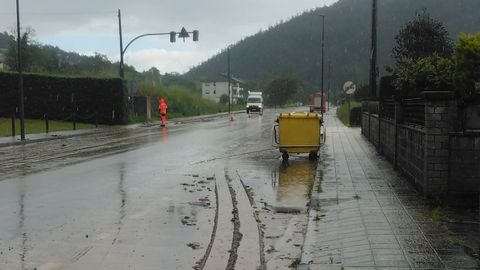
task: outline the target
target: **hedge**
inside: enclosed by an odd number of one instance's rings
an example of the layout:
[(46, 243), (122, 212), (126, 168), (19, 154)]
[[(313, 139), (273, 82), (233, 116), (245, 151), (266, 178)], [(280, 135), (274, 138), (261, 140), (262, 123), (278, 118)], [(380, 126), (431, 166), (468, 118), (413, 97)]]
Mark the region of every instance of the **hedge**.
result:
[[(103, 124), (123, 124), (127, 123), (128, 115), (126, 103), (126, 93), (123, 89), (121, 79), (76, 78), (26, 74), (24, 77), (24, 93), (25, 117), (32, 119), (42, 119), (47, 113), (49, 119), (56, 120), (71, 120), (74, 114), (77, 121), (81, 122), (94, 123), (98, 113), (98, 123)], [(0, 116), (9, 117), (15, 112), (18, 105), (18, 75), (14, 73), (0, 73)]]
[(380, 98), (382, 99), (389, 98), (393, 97), (395, 93), (395, 89), (393, 85), (393, 76), (384, 76), (380, 78), (380, 82), (379, 86), (380, 92)]

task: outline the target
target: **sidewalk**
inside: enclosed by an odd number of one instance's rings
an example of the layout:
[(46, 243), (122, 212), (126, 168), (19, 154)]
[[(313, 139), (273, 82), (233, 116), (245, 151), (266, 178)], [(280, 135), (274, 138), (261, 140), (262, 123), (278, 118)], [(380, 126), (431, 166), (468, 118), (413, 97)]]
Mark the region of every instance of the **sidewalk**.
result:
[[(326, 116), (327, 141), (322, 150), (318, 176), (314, 189), (309, 216), (309, 221), (299, 269), (479, 269), (478, 261), (465, 253), (460, 238), (448, 231), (442, 222), (431, 220), (432, 212), (424, 200), (410, 185), (395, 172), (390, 164), (377, 154), (375, 150), (362, 136), (359, 128), (347, 128), (331, 113)], [(323, 180), (320, 178), (323, 171)]]
[[(19, 135), (12, 137), (0, 137), (0, 147), (10, 146), (28, 143), (45, 141), (63, 138), (68, 138), (76, 136), (106, 132), (117, 132), (143, 127), (154, 127), (160, 125), (160, 121), (152, 121), (154, 122), (142, 123), (138, 123), (121, 126), (101, 126), (96, 128), (73, 130), (59, 131), (47, 133), (26, 134), (26, 140), (22, 142)], [(218, 114), (213, 114), (169, 119), (168, 122), (172, 125), (211, 120), (220, 117), (224, 117), (228, 116), (228, 113), (216, 113)], [(244, 111), (235, 111), (231, 114), (239, 114), (244, 113)]]

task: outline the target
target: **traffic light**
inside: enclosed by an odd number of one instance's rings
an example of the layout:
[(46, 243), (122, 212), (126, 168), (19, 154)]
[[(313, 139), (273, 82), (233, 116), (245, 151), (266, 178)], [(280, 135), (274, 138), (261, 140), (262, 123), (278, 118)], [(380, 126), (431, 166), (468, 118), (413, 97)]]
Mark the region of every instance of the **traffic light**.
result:
[(199, 31), (198, 30), (194, 30), (193, 33), (193, 41), (198, 41), (199, 39)]
[(175, 31), (171, 31), (170, 34), (170, 41), (171, 43), (175, 43), (176, 41), (176, 33)]

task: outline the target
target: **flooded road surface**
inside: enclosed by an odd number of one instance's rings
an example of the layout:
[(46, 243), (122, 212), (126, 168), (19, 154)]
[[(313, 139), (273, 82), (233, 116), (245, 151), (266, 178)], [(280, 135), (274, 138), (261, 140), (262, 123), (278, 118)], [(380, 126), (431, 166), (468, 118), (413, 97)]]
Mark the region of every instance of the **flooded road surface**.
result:
[(330, 269), (456, 269), (478, 269), (478, 216), (449, 209), (436, 209), (427, 204), (408, 183), (393, 171), (388, 163), (380, 158), (355, 129), (344, 128), (331, 114), (327, 119), (329, 133), (319, 163), (309, 161), (306, 155), (292, 155), (288, 163), (282, 163), (281, 154), (271, 146), (272, 127), (276, 116), (275, 111), (266, 111), (262, 117), (240, 115), (232, 122), (226, 117), (188, 123), (170, 123), (168, 128), (146, 125), (134, 128), (114, 128), (93, 134), (17, 146), (0, 148), (0, 270), (30, 269), (45, 270), (76, 269), (286, 269), (308, 266)]
[(283, 163), (279, 166), (278, 173), (278, 185), (276, 195), (276, 202), (279, 208), (280, 207), (304, 208), (306, 204), (314, 184), (316, 162), (312, 162), (308, 160), (294, 160), (287, 163)]
[(19, 146), (2, 148), (0, 184), (0, 269), (234, 269), (286, 269), (300, 254), (307, 220), (306, 213), (308, 199), (315, 173), (315, 165), (305, 157), (292, 158), (289, 164), (282, 164), (279, 152), (271, 147), (271, 130), (275, 117), (275, 111), (267, 111), (262, 117), (255, 115), (250, 118), (240, 114), (233, 123), (224, 117), (205, 122), (171, 125), (167, 128), (147, 127), (118, 132), (97, 134)]

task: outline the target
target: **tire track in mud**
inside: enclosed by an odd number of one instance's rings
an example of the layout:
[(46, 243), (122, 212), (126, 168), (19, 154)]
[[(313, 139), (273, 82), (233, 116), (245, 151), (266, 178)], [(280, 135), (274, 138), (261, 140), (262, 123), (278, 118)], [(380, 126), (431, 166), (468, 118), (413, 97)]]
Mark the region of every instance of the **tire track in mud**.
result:
[(237, 169), (236, 173), (243, 188), (249, 200), (251, 206), (253, 210), (253, 216), (255, 220), (257, 223), (258, 235), (259, 239), (260, 259), (260, 266), (259, 270), (266, 270), (265, 251), (264, 236), (264, 232), (262, 229), (262, 224), (259, 215), (255, 201), (251, 193), (251, 190), (246, 186), (239, 173)]
[(264, 253), (263, 232), (261, 228), (262, 224), (258, 214), (255, 210), (256, 206), (250, 192), (239, 176), (230, 176), (228, 171), (225, 167), (222, 177), (215, 177), (215, 200), (216, 202), (215, 215), (210, 241), (202, 258), (197, 261), (193, 269), (197, 270), (216, 269), (224, 269), (229, 270), (240, 269), (253, 269), (266, 270), (266, 265)]
[(225, 179), (225, 168), (219, 164), (214, 166), (215, 176), (214, 174), (217, 191), (216, 196), (217, 205), (216, 210), (217, 221), (215, 223), (217, 227), (214, 234), (212, 228), (211, 246), (209, 254), (205, 254), (204, 259), (198, 261), (198, 269), (203, 269), (208, 270), (213, 269), (217, 270), (226, 269), (234, 269), (227, 267), (229, 261), (230, 255), (228, 252), (231, 249), (233, 240), (232, 239), (234, 232), (232, 215), (233, 211), (232, 200), (227, 179)]
[(233, 233), (231, 249), (229, 251), (230, 255), (228, 261), (226, 270), (234, 270), (238, 257), (238, 251), (240, 244), (243, 237), (242, 233), (240, 231), (240, 220), (238, 208), (238, 204), (236, 192), (232, 185), (233, 180), (229, 177), (227, 169), (225, 172), (225, 178), (227, 181), (228, 187), (232, 201), (233, 208), (232, 212), (233, 216), (232, 220), (233, 224)]
[(216, 235), (216, 233), (218, 226), (219, 207), (218, 190), (216, 179), (215, 181), (215, 193), (216, 207), (213, 227), (210, 241), (208, 246), (204, 255), (196, 264), (193, 268), (195, 270), (203, 270), (206, 264), (207, 260), (210, 255)]
[(271, 147), (270, 148), (266, 148), (264, 149), (246, 152), (241, 153), (237, 154), (230, 155), (217, 157), (192, 163), (189, 165), (197, 165), (211, 162), (219, 160), (232, 158), (237, 157), (246, 156), (261, 153), (263, 153), (267, 151), (272, 151), (277, 149)]

